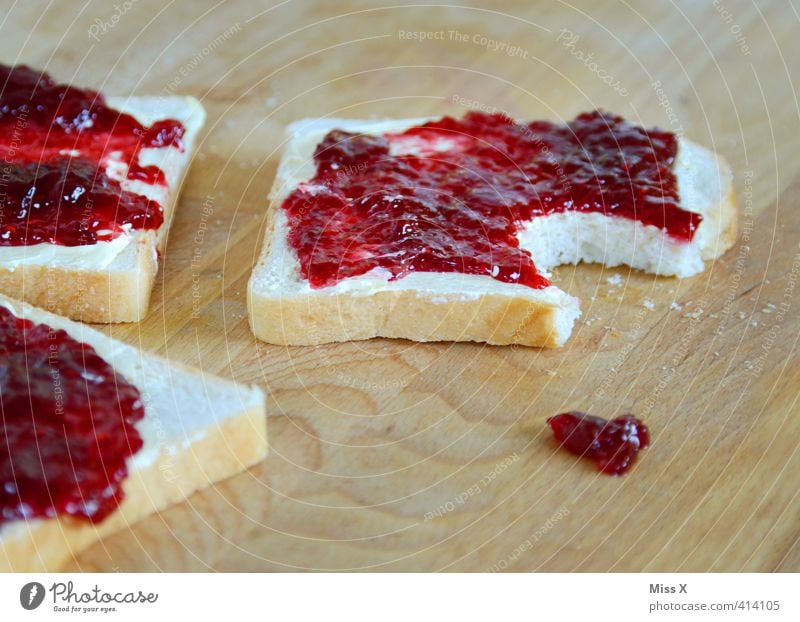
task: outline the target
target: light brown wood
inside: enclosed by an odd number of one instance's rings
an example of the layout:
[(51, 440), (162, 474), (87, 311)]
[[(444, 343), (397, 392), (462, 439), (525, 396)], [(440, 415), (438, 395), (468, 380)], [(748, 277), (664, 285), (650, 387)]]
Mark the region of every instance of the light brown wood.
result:
[[(107, 327), (105, 332), (158, 354), (270, 390), (270, 458), (257, 467), (90, 547), (67, 567), (74, 570), (269, 570), (314, 569), (431, 570), (800, 570), (800, 443), (798, 337), (800, 326), (800, 221), (797, 217), (800, 49), (798, 14), (787, 2), (647, 3), (487, 3), (472, 6), (384, 8), (397, 2), (287, 2), (274, 7), (246, 2), (155, 2), (139, 0), (104, 33), (98, 24), (111, 21), (115, 11), (108, 2), (3, 3), (0, 50), (3, 62), (23, 61), (114, 94), (188, 93), (202, 99), (210, 118), (186, 184), (162, 263), (149, 316), (142, 324)], [(317, 115), (406, 117), (465, 111), (465, 104), (501, 108), (520, 118), (565, 117), (599, 106), (677, 131), (721, 153), (732, 163), (742, 211), (740, 239), (731, 251), (696, 278), (681, 281), (584, 265), (557, 270), (558, 285), (583, 299), (584, 315), (566, 348), (554, 351), (469, 344), (428, 344), (383, 340), (305, 348), (284, 348), (255, 343), (244, 315), (246, 280), (260, 248), (266, 198), (277, 164), (284, 126), (294, 119)], [(655, 440), (631, 475), (618, 479), (598, 475), (591, 466), (553, 447), (544, 419), (566, 409), (583, 409), (607, 416), (633, 411), (649, 423)], [(441, 39), (410, 41), (400, 32), (442, 31)]]

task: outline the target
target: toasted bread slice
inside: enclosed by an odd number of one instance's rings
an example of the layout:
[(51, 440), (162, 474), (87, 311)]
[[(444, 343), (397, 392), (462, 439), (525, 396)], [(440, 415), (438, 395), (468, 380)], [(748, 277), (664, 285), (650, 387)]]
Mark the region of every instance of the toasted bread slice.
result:
[(159, 120), (174, 118), (185, 126), (184, 151), (171, 147), (141, 150), (139, 163), (156, 165), (163, 170), (167, 183), (166, 188), (128, 180), (122, 181), (122, 187), (159, 201), (164, 209), (164, 222), (158, 230), (135, 230), (112, 241), (74, 247), (45, 244), (16, 247), (0, 247), (0, 292), (76, 320), (99, 323), (127, 322), (140, 321), (146, 314), (158, 263), (158, 255), (166, 240), (182, 180), (189, 164), (197, 136), (205, 120), (205, 111), (194, 97), (152, 97), (108, 98), (108, 105), (133, 116), (143, 124), (150, 125)]
[(57, 571), (66, 561), (99, 538), (129, 526), (145, 516), (180, 501), (196, 490), (229, 476), (263, 459), (267, 452), (265, 401), (262, 391), (204, 374), (143, 353), (132, 347), (111, 339), (93, 329), (0, 295), (0, 303), (15, 315), (65, 331), (77, 341), (91, 345), (101, 357), (141, 393), (145, 416), (136, 426), (144, 446), (128, 460), (128, 475), (122, 484), (125, 498), (114, 513), (97, 524), (67, 517), (13, 521), (0, 525), (0, 571)]
[[(393, 281), (376, 269), (362, 276), (343, 279), (332, 286), (314, 289), (301, 277), (298, 257), (287, 241), (288, 219), (281, 206), (286, 196), (315, 175), (314, 150), (327, 133), (335, 128), (364, 135), (403, 131), (429, 120), (364, 121), (337, 119), (302, 120), (290, 126), (288, 142), (271, 193), (263, 250), (248, 285), (248, 303), (251, 328), (257, 338), (279, 345), (310, 345), (383, 336), (423, 341), (478, 341), (492, 344), (560, 347), (567, 339), (580, 312), (579, 301), (555, 286), (538, 289), (498, 281), (488, 276), (452, 273), (413, 273)], [(690, 244), (678, 242), (659, 228), (636, 221), (597, 213), (565, 212), (537, 218), (522, 226), (517, 234), (521, 247), (530, 252), (539, 271), (545, 272), (562, 263), (601, 262), (608, 266), (627, 265), (661, 275), (690, 276), (704, 270), (703, 260), (717, 258), (734, 243), (736, 235), (736, 212), (731, 170), (721, 157), (681, 137), (674, 167), (683, 207), (704, 217)]]

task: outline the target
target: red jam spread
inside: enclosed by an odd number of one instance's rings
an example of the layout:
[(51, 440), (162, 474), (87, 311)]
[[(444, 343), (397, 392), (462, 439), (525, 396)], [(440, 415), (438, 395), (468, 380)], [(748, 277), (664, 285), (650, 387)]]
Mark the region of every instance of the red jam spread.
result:
[(126, 459), (141, 449), (143, 442), (134, 426), (145, 414), (138, 390), (115, 372), (89, 345), (79, 343), (60, 330), (17, 317), (0, 304), (0, 484), (0, 525), (16, 520), (64, 515), (98, 522), (114, 511), (123, 497), (121, 483), (127, 475)]
[(548, 419), (547, 423), (551, 428), (557, 441), (570, 452), (594, 460), (600, 471), (607, 474), (620, 475), (628, 471), (635, 461), (639, 451), (650, 444), (649, 429), (639, 420), (630, 414), (619, 417), (609, 421), (602, 418), (574, 411), (557, 415)]
[(155, 166), (138, 164), (141, 149), (173, 146), (183, 150), (184, 125), (174, 120), (160, 121), (151, 126), (144, 126), (131, 116), (108, 107), (102, 94), (55, 83), (48, 75), (23, 66), (0, 66), (0, 228), (0, 246), (21, 246), (47, 242), (68, 246), (85, 245), (117, 237), (127, 224), (134, 228), (158, 229), (163, 222), (163, 209), (157, 202), (123, 189), (118, 181), (106, 175), (105, 166), (110, 158), (127, 166), (126, 179), (166, 185), (163, 171)]
[(388, 270), (393, 280), (414, 272), (456, 272), (491, 276), (498, 280), (542, 289), (550, 282), (538, 272), (528, 251), (520, 247), (517, 235), (520, 226), (534, 218), (565, 211), (594, 212), (631, 219), (660, 228), (677, 240), (690, 241), (702, 217), (681, 209), (676, 179), (672, 167), (677, 151), (677, 138), (671, 133), (635, 126), (616, 116), (598, 111), (584, 114), (564, 125), (543, 121), (519, 124), (502, 115), (473, 112), (458, 120), (448, 117), (393, 134), (361, 135), (339, 130), (329, 132), (315, 150), (316, 175), (300, 185), (283, 201), (289, 222), (289, 242), (298, 254), (302, 276), (318, 289), (378, 268)]

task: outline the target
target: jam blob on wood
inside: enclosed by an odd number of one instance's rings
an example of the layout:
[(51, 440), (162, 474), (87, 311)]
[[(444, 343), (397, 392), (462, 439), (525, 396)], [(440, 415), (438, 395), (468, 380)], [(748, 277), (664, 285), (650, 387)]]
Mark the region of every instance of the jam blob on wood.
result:
[(639, 419), (629, 414), (610, 420), (574, 411), (550, 417), (547, 422), (554, 434), (556, 440), (566, 449), (572, 453), (595, 461), (601, 472), (613, 475), (625, 474), (635, 462), (638, 452), (650, 444), (649, 430)]

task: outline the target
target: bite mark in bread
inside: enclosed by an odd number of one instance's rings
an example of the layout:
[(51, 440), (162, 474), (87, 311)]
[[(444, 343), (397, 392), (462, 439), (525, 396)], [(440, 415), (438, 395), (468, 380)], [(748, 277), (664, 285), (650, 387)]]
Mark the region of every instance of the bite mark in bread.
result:
[[(281, 204), (295, 189), (315, 176), (314, 149), (334, 129), (367, 135), (401, 132), (424, 123), (427, 119), (368, 121), (337, 119), (314, 119), (295, 122), (289, 129), (289, 137), (270, 196), (264, 245), (247, 287), (251, 329), (258, 338), (278, 345), (310, 345), (383, 336), (425, 341), (482, 341), (490, 344), (559, 347), (565, 343), (580, 312), (579, 301), (553, 285), (540, 289), (498, 281), (485, 275), (450, 273), (411, 273), (393, 280), (378, 268), (359, 276), (343, 279), (329, 287), (313, 288), (301, 275), (298, 255), (288, 242), (288, 218)], [(627, 265), (660, 275), (690, 276), (704, 270), (703, 261), (718, 257), (735, 243), (737, 220), (731, 170), (723, 158), (681, 136), (673, 168), (683, 208), (703, 217), (690, 243), (676, 240), (657, 227), (639, 221), (597, 213), (565, 212), (539, 217), (521, 225), (518, 234), (519, 245), (530, 252), (538, 269), (544, 272), (564, 263), (601, 262), (608, 266)]]

